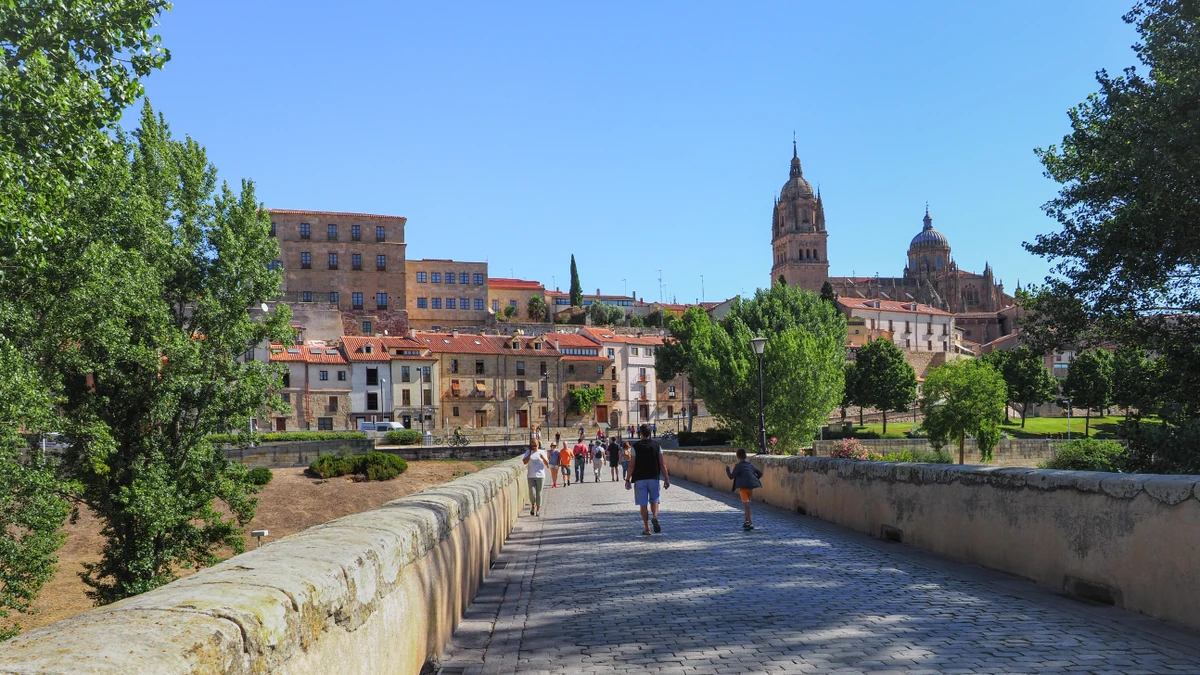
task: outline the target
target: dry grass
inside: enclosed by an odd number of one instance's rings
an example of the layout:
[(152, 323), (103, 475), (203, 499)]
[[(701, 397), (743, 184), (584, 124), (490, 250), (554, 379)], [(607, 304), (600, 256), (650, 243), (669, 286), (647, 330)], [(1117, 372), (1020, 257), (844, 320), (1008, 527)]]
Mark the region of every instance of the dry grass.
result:
[[(273, 540), (340, 517), (374, 508), (394, 499), (443, 483), (469, 472), (475, 472), (496, 462), (422, 461), (409, 463), (409, 469), (394, 480), (379, 482), (356, 482), (349, 478), (323, 480), (306, 477), (303, 468), (273, 469), (274, 479), (259, 495), (260, 500), (255, 517), (244, 530), (268, 529)], [(86, 587), (79, 578), (83, 563), (97, 561), (104, 542), (100, 534), (100, 523), (91, 512), (82, 511), (77, 522), (66, 526), (67, 539), (59, 554), (59, 566), (55, 577), (44, 588), (35, 606), (36, 613), (16, 617), (25, 631), (75, 615), (93, 607), (85, 593)], [(253, 548), (255, 541), (247, 536), (246, 549)], [(179, 570), (181, 577), (195, 572), (190, 569)]]

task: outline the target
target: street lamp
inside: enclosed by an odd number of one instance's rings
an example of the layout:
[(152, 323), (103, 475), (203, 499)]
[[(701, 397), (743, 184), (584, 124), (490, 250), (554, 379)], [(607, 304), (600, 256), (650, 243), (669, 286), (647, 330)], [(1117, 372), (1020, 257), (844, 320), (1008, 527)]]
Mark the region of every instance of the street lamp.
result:
[(768, 339), (761, 336), (751, 338), (750, 342), (758, 360), (759, 382), (759, 406), (760, 428), (760, 454), (766, 454), (766, 442), (765, 419), (763, 391), (763, 355)]
[(532, 406), (534, 398), (531, 394), (526, 397), (529, 408), (528, 420), (529, 432), (529, 438), (531, 442), (533, 438), (532, 431), (533, 423)]

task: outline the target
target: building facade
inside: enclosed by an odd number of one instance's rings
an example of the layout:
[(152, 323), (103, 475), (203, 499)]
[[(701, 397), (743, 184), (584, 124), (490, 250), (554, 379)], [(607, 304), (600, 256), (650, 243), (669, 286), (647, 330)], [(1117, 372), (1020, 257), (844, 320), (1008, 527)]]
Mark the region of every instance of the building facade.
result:
[(342, 348), (350, 367), (350, 381), (351, 385), (350, 404), (351, 421), (355, 428), (365, 422), (393, 421), (393, 389), (391, 381), (391, 355), (379, 337), (343, 336)]
[(544, 303), (547, 299), (545, 286), (541, 282), (520, 279), (502, 278), (489, 278), (488, 283), (488, 307), (493, 314), (498, 317), (502, 317), (506, 307), (514, 307), (513, 321), (517, 321), (533, 323), (547, 323), (547, 317), (544, 312), (540, 317), (529, 316), (529, 302), (534, 297), (541, 297)]
[[(600, 345), (586, 336), (575, 333), (555, 333), (544, 336), (560, 356), (557, 366), (562, 388), (558, 394), (562, 413), (560, 425), (582, 424), (586, 427), (601, 425), (611, 425), (610, 421), (614, 403), (609, 383), (606, 379), (613, 362), (612, 358), (602, 353)], [(576, 389), (599, 389), (603, 395), (589, 412), (572, 409), (571, 392)]]
[(875, 337), (889, 336), (898, 348), (912, 352), (952, 352), (954, 340), (954, 315), (932, 307), (913, 302), (898, 302), (874, 299), (852, 298), (837, 298), (838, 309), (855, 323), (848, 330), (859, 329), (859, 319), (865, 337), (869, 340)]
[(309, 341), (302, 344), (286, 346), (271, 343), (267, 351), (270, 364), (281, 364), (287, 367), (279, 393), (284, 402), (291, 408), (290, 412), (276, 411), (270, 413), (269, 424), (259, 426), (260, 430), (286, 431), (293, 430), (351, 430), (350, 399), (352, 386), (349, 376), (349, 363), (340, 347), (321, 341)]
[(409, 429), (430, 430), (440, 428), (439, 386), (440, 376), (437, 366), (438, 359), (426, 348), (412, 338), (406, 337), (383, 337), (380, 342), (389, 351), (393, 406), (391, 420), (399, 422)]
[(811, 184), (804, 178), (795, 143), (789, 176), (774, 204), (772, 223), (773, 264), (771, 274), (771, 284), (781, 278), (791, 285), (818, 292), (828, 278), (829, 266), (827, 255), (828, 234), (826, 230), (824, 208), (819, 192), (815, 196)]
[(662, 344), (662, 338), (655, 335), (627, 335), (604, 328), (583, 328), (580, 333), (601, 347), (601, 354), (611, 360), (605, 384), (608, 388), (612, 404), (609, 414), (609, 426), (623, 429), (643, 423), (657, 424), (659, 415), (654, 351)]
[(488, 286), (487, 263), (479, 262), (465, 262), (437, 259), (422, 259), (406, 261), (408, 298), (406, 303), (409, 323), (414, 330), (426, 330), (481, 327), (488, 324), (491, 315), (488, 309)]

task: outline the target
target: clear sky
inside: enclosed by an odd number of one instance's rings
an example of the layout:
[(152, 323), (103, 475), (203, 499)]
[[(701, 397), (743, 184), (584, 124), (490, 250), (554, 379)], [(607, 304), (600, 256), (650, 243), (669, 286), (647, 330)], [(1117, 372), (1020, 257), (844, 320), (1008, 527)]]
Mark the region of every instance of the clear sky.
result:
[(948, 236), (960, 267), (979, 272), (989, 260), (1007, 288), (1044, 277), (1049, 264), (1024, 252), (1021, 243), (1058, 226), (1039, 210), (1056, 189), (1043, 175), (1032, 148), (1057, 142), (1068, 130), (1066, 111), (1096, 89), (1094, 71), (1133, 65), (1134, 31), (1119, 19), (1133, 0), (1011, 0), (1007, 2), (573, 2), (480, 3), (179, 0), (160, 26), (173, 60), (146, 81), (147, 93), (178, 136), (189, 134), (206, 146), (223, 179), (253, 178), (266, 206), (406, 215), (408, 256), (489, 261), (491, 275), (533, 278), (567, 289), (570, 253), (577, 258), (585, 291), (632, 292), (655, 301), (660, 267), (666, 299), (697, 300), (716, 300), (769, 283), (771, 202), (787, 178), (794, 129), (805, 175), (825, 198), (831, 275), (899, 275), (928, 200), (935, 227)]

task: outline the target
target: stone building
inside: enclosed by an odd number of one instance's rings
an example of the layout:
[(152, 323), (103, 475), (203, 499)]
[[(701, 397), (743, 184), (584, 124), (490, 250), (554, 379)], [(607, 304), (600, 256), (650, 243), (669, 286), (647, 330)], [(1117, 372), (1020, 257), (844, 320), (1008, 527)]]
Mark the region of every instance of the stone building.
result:
[(440, 374), (437, 367), (438, 359), (431, 351), (413, 338), (404, 336), (400, 337), (384, 337), (380, 341), (390, 354), (390, 365), (393, 407), (392, 420), (399, 422), (409, 429), (430, 430), (440, 427), (439, 386)]
[(654, 351), (663, 344), (663, 338), (657, 335), (641, 334), (626, 334), (610, 328), (589, 327), (581, 330), (580, 335), (585, 336), (602, 349), (600, 353), (611, 361), (604, 383), (609, 389), (612, 406), (609, 411), (608, 423), (613, 427), (623, 428), (644, 423), (658, 423), (659, 415)]
[(824, 209), (819, 191), (815, 196), (811, 185), (803, 176), (794, 139), (789, 179), (785, 183), (774, 205), (772, 231), (773, 264), (771, 274), (771, 284), (781, 277), (789, 284), (818, 292), (828, 277), (827, 238)]
[(502, 315), (505, 307), (514, 307), (513, 321), (532, 323), (546, 323), (546, 314), (539, 317), (530, 317), (528, 310), (529, 301), (536, 296), (546, 301), (546, 289), (542, 283), (529, 280), (505, 278), (488, 278), (488, 306), (493, 314), (498, 317)]
[(404, 217), (366, 214), (283, 209), (271, 209), (271, 233), (277, 238), (281, 258), (275, 262), (283, 268), (284, 300), (291, 304), (313, 303), (340, 310), (344, 333), (350, 335), (371, 335), (385, 331), (401, 335), (408, 329), (404, 303), (406, 296)]
[(406, 261), (408, 297), (406, 301), (409, 325), (415, 330), (430, 330), (481, 327), (489, 323), (491, 315), (487, 308), (488, 294), (488, 266), (486, 262), (465, 262), (442, 259), (422, 259)]
[(259, 425), (260, 430), (270, 429), (276, 431), (301, 430), (345, 430), (351, 428), (351, 382), (349, 376), (349, 362), (339, 346), (320, 341), (308, 341), (302, 344), (287, 346), (272, 343), (267, 350), (269, 362), (284, 364), (287, 368), (279, 395), (291, 408), (291, 412), (274, 411), (267, 425)]
[[(873, 299), (838, 297), (837, 302), (839, 310), (847, 316), (848, 322), (848, 340), (857, 347), (872, 340), (884, 337), (889, 338), (900, 349), (913, 352), (953, 352), (954, 316), (948, 312), (915, 302), (901, 302)], [(858, 342), (854, 338), (859, 336), (860, 329), (866, 342)]]

